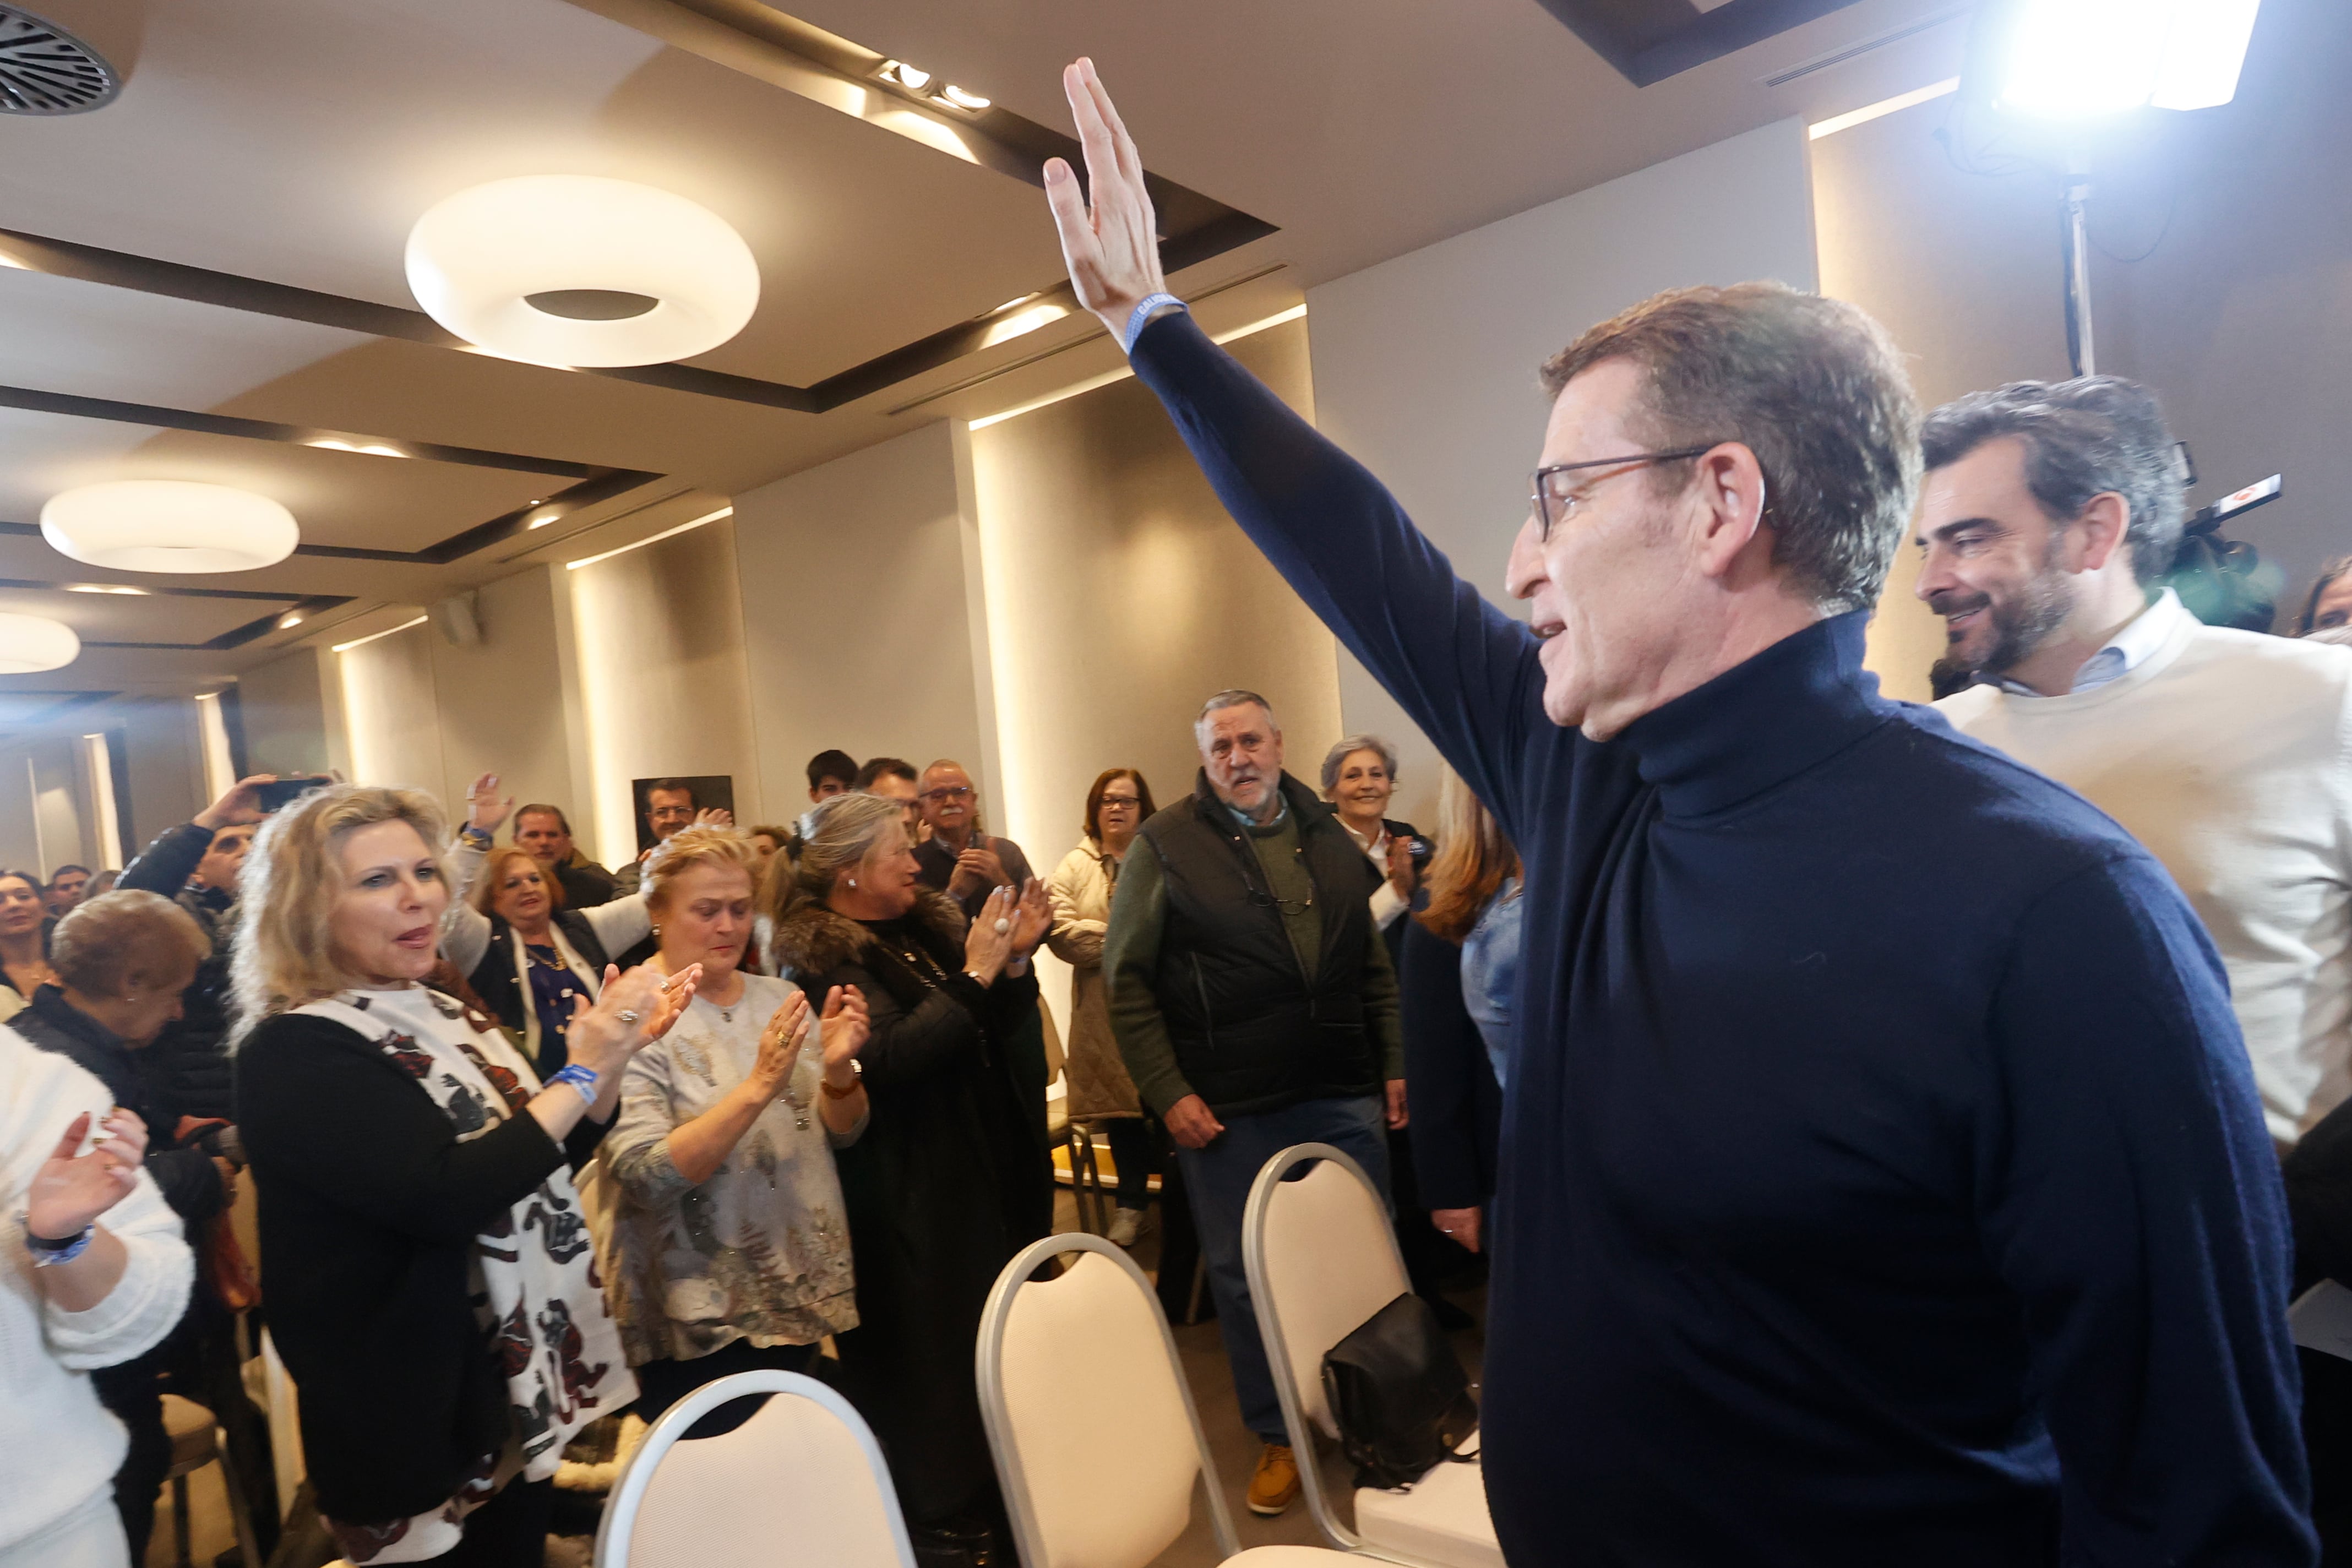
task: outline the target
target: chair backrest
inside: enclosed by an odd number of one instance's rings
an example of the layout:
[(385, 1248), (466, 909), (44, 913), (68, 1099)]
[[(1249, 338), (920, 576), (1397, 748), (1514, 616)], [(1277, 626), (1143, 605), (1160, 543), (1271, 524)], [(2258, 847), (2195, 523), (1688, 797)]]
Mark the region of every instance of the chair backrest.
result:
[[(1323, 1358), (1333, 1346), (1410, 1287), (1384, 1201), (1356, 1162), (1329, 1144), (1303, 1144), (1281, 1152), (1256, 1177), (1244, 1215), (1244, 1253), (1253, 1300), (1276, 1378), (1288, 1381), (1300, 1412), (1334, 1439), (1339, 1434), (1324, 1394), (1320, 1373)], [(1297, 1180), (1284, 1179), (1297, 1165), (1319, 1162)]]
[(307, 1474), (299, 1426), (296, 1388), (277, 1351), (268, 1328), (262, 1330), (258, 1352), (264, 1368), (265, 1406), (280, 1508), (292, 1509), (298, 1490)]
[[(609, 1501), (596, 1543), (596, 1568), (703, 1568), (706, 1564), (757, 1561), (766, 1568), (915, 1568), (912, 1549), (893, 1483), (872, 1431), (839, 1393), (803, 1374), (761, 1369), (716, 1379), (678, 1402), (652, 1426), (623, 1471)], [(772, 1394), (756, 1415), (729, 1434), (685, 1442), (685, 1434), (703, 1415), (735, 1397)]]
[[(1142, 1568), (1182, 1534), (1190, 1520), (1194, 1484), (1203, 1476), (1221, 1558), (1237, 1551), (1232, 1525), (1167, 1323), (1148, 1281), (1126, 1253), (1102, 1237), (1081, 1233), (1049, 1237), (1023, 1250), (999, 1276), (982, 1319), (976, 1366), (980, 1398), (1009, 1516), (1026, 1568)], [(1075, 1260), (1060, 1277), (1038, 1282), (1030, 1278), (1055, 1258), (1066, 1253)]]

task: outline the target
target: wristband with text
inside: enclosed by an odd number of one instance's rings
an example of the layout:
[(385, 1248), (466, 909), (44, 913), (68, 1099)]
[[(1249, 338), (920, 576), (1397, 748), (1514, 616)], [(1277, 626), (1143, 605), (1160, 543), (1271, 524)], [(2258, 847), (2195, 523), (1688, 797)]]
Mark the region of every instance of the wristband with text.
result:
[(1177, 310), (1189, 312), (1189, 308), (1179, 298), (1165, 292), (1157, 292), (1148, 296), (1139, 302), (1130, 314), (1121, 337), (1123, 350), (1130, 353), (1137, 339), (1154, 311), (1164, 306), (1173, 306)]

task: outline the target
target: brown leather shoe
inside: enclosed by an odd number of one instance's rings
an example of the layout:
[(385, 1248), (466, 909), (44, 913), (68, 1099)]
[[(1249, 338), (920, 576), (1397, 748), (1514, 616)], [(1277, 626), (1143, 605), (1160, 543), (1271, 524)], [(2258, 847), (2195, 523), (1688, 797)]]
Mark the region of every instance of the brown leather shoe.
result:
[(1266, 1442), (1255, 1468), (1246, 1497), (1247, 1506), (1253, 1513), (1264, 1517), (1279, 1516), (1296, 1500), (1301, 1489), (1300, 1477), (1291, 1447)]

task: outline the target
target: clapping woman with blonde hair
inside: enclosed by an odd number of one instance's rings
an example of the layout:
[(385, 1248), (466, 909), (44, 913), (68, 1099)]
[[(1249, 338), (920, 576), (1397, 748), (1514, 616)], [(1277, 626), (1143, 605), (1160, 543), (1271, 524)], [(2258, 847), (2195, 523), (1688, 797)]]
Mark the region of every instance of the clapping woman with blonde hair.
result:
[(689, 1003), (698, 973), (688, 967), (667, 992), (653, 971), (608, 972), (601, 996), (571, 1022), (568, 1065), (543, 1085), (489, 1019), (419, 984), (435, 967), (449, 892), (439, 805), (417, 791), (340, 784), (311, 792), (266, 822), (245, 864), (233, 975), (237, 1012), (237, 1116), (258, 1190), (273, 1338), (300, 1391), (305, 1454), (321, 1512), (352, 1563), (536, 1564), (552, 1510), (552, 1476), (574, 1431), (630, 1404), (636, 1392), (595, 1277), (589, 1237), (566, 1154), (583, 1158), (613, 1115), (623, 1068)]

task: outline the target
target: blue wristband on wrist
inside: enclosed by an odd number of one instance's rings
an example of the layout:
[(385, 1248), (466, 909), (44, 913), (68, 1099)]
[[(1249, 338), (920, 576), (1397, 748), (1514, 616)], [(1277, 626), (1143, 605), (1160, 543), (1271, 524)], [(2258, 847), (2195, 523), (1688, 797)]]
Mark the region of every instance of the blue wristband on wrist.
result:
[(570, 1064), (552, 1074), (546, 1081), (546, 1087), (552, 1087), (557, 1084), (565, 1084), (573, 1088), (585, 1102), (593, 1106), (595, 1099), (599, 1073), (578, 1064)]
[(92, 1225), (84, 1228), (79, 1235), (62, 1243), (53, 1243), (32, 1235), (28, 1226), (26, 1233), (26, 1247), (37, 1268), (71, 1263), (85, 1252), (94, 1237), (96, 1226)]
[(1152, 312), (1163, 305), (1174, 306), (1178, 310), (1189, 313), (1189, 308), (1179, 298), (1165, 292), (1156, 292), (1140, 300), (1131, 312), (1122, 336), (1122, 350), (1131, 353), (1135, 342)]

